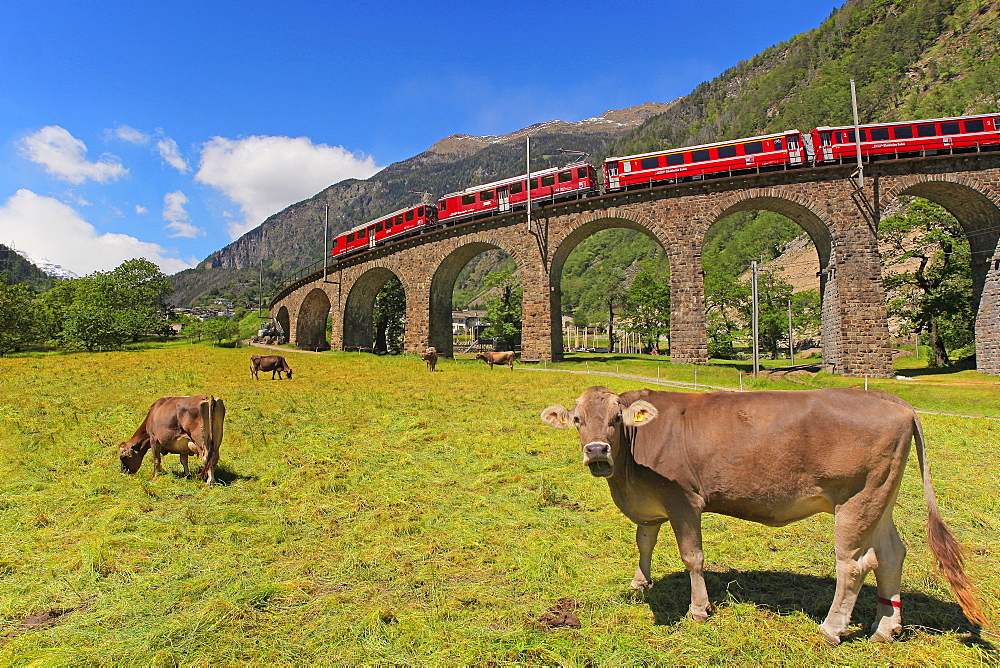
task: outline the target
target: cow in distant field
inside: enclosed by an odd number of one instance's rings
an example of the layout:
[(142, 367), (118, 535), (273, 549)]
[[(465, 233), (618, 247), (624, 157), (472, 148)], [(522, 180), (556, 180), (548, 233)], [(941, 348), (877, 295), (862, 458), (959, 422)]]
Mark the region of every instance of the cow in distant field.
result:
[(188, 457), (195, 454), (205, 462), (200, 477), (210, 484), (215, 481), (214, 471), (218, 461), (224, 428), (225, 406), (222, 399), (208, 395), (195, 395), (176, 397), (162, 397), (153, 403), (142, 423), (131, 438), (119, 445), (121, 472), (125, 474), (133, 474), (137, 472), (147, 451), (152, 450), (154, 466), (153, 479), (161, 470), (161, 461), (164, 453), (179, 454), (185, 477), (189, 474)]
[(437, 361), (439, 357), (435, 347), (428, 347), (422, 356), (422, 358), (426, 363), (427, 369), (433, 373), (435, 370)]
[(292, 371), (283, 357), (279, 355), (255, 355), (250, 356), (250, 370), (253, 378), (258, 380), (258, 371), (272, 371), (272, 379), (274, 379), (276, 374), (280, 380), (284, 371), (288, 379), (292, 379)]
[(492, 371), (494, 364), (505, 365), (509, 366), (512, 371), (515, 353), (511, 351), (506, 352), (484, 352), (476, 354), (476, 359), (483, 359), (488, 365)]
[(590, 387), (578, 398), (572, 411), (558, 404), (542, 411), (542, 420), (556, 427), (577, 429), (584, 461), (593, 475), (607, 479), (614, 504), (637, 526), (638, 566), (631, 584), (636, 590), (652, 587), (651, 558), (661, 524), (669, 522), (691, 582), (690, 617), (705, 622), (711, 609), (703, 573), (702, 514), (712, 512), (779, 527), (821, 512), (834, 514), (833, 532), (836, 563), (836, 592), (820, 632), (832, 646), (850, 633), (851, 615), (867, 572), (874, 572), (877, 586), (877, 613), (871, 629), (873, 641), (889, 641), (902, 630), (900, 588), (905, 550), (892, 517), (912, 440), (915, 446), (928, 513), (927, 538), (932, 553), (967, 618), (976, 625), (989, 626), (963, 566), (962, 548), (942, 520), (933, 490), (920, 419), (912, 406), (889, 393), (841, 388), (802, 391), (712, 392), (697, 394), (642, 389), (618, 395), (604, 387)]

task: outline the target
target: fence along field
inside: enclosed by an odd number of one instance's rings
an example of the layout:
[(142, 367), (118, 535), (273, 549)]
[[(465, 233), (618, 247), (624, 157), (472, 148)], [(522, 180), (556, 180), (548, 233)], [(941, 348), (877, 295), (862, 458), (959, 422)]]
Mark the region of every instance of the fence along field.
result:
[[(903, 574), (904, 640), (881, 646), (863, 640), (876, 608), (871, 577), (863, 590), (853, 620), (857, 635), (830, 649), (815, 631), (833, 592), (832, 518), (821, 515), (778, 530), (713, 515), (705, 516), (706, 578), (715, 613), (705, 625), (687, 620), (688, 579), (671, 540), (661, 540), (653, 561), (654, 588), (644, 596), (628, 591), (635, 564), (634, 528), (614, 507), (605, 484), (583, 468), (577, 443), (538, 421), (545, 405), (571, 402), (589, 385), (603, 384), (618, 392), (642, 386), (639, 381), (543, 372), (492, 373), (481, 363), (442, 360), (431, 374), (417, 357), (385, 358), (354, 354), (289, 354), (294, 381), (250, 380), (247, 350), (183, 344), (136, 352), (0, 359), (0, 541), (0, 662), (74, 664), (264, 663), (620, 663), (971, 664), (998, 660), (995, 636), (974, 636), (934, 565), (924, 542), (925, 506), (912, 456), (895, 513), (908, 552)], [(968, 567), (994, 620), (998, 602), (1000, 506), (996, 491), (1000, 422), (924, 414), (934, 485), (945, 518), (970, 551)], [(164, 459), (168, 473), (151, 482), (149, 462), (133, 477), (119, 475), (116, 445), (130, 435), (153, 399), (164, 394), (221, 395), (228, 408), (218, 476), (226, 484), (211, 486), (181, 476), (177, 457)], [(968, 384), (951, 404), (937, 387), (934, 410), (959, 413), (976, 391), (985, 403), (997, 386)], [(573, 612), (581, 626), (553, 626), (551, 608)], [(915, 391), (916, 383), (878, 382), (879, 389)], [(858, 381), (816, 378), (806, 383)]]

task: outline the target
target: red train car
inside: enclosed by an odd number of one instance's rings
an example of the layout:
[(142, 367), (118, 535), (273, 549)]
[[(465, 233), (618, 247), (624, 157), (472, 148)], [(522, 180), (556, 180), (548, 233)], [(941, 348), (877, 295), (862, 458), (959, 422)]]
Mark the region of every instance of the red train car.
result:
[[(993, 114), (860, 125), (859, 130), (862, 155), (874, 159), (885, 159), (923, 155), (934, 155), (965, 151), (1000, 149), (1000, 114)], [(854, 126), (824, 127), (811, 130), (816, 165), (856, 160), (856, 146)]]
[[(438, 201), (438, 220), (452, 222), (473, 216), (505, 213), (528, 202), (525, 187), (527, 175), (515, 177), (477, 186), (446, 195)], [(560, 168), (553, 168), (531, 173), (530, 193), (532, 202), (543, 203), (576, 197), (593, 192), (597, 186), (594, 169), (590, 164), (579, 162)]]
[(788, 130), (780, 133), (628, 156), (606, 158), (604, 162), (605, 186), (608, 192), (637, 187), (646, 187), (656, 184), (703, 178), (757, 170), (801, 166), (807, 164), (809, 159), (802, 133), (797, 130)]
[(354, 228), (334, 239), (332, 244), (331, 255), (336, 257), (363, 249), (373, 247), (394, 238), (408, 235), (425, 227), (434, 225), (437, 220), (437, 211), (435, 205), (420, 205), (397, 211)]

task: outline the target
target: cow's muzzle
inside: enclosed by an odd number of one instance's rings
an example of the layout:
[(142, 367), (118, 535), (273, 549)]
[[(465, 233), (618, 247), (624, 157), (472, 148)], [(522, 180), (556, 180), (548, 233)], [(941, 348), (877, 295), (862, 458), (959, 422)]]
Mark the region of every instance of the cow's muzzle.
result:
[(584, 464), (589, 467), (592, 474), (597, 477), (610, 477), (613, 472), (613, 459), (611, 455), (611, 448), (610, 444), (599, 441), (595, 441), (583, 445)]

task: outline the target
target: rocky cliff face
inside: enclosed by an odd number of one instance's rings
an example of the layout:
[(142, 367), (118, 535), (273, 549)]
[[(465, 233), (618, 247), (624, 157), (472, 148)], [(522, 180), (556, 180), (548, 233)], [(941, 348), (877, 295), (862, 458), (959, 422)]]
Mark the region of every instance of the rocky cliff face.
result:
[[(267, 287), (281, 282), (281, 277), (324, 257), (324, 221), (329, 215), (329, 234), (333, 236), (380, 215), (480, 183), (524, 172), (524, 138), (531, 134), (533, 168), (558, 166), (579, 158), (558, 149), (579, 150), (592, 156), (601, 152), (609, 143), (654, 115), (668, 110), (673, 103), (649, 103), (626, 109), (606, 111), (599, 116), (576, 122), (553, 121), (537, 124), (506, 135), (481, 137), (456, 134), (433, 144), (427, 151), (404, 161), (394, 163), (367, 180), (348, 180), (332, 185), (308, 199), (289, 206), (227, 246), (206, 258), (196, 269), (183, 271), (173, 277), (175, 291), (172, 301), (179, 306), (189, 306), (205, 295), (226, 292), (241, 298), (258, 286), (260, 267), (265, 270)], [(247, 301), (255, 304), (256, 295)]]

